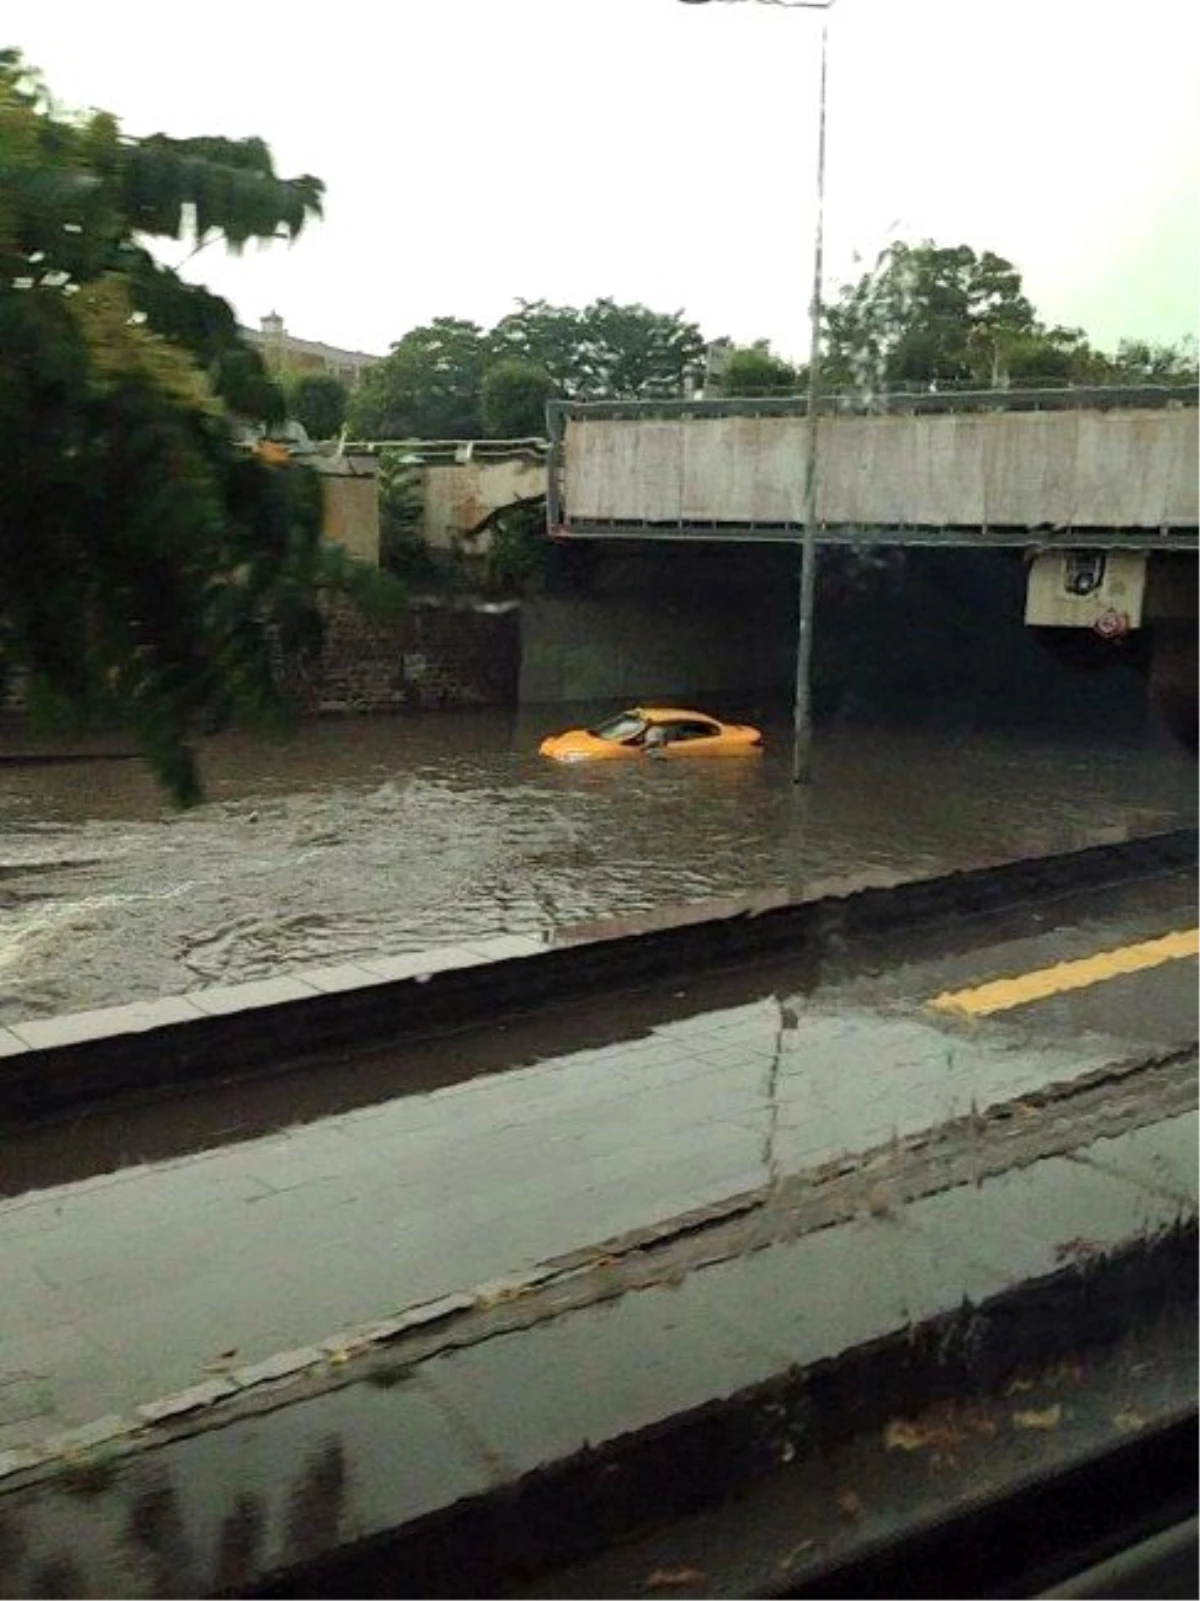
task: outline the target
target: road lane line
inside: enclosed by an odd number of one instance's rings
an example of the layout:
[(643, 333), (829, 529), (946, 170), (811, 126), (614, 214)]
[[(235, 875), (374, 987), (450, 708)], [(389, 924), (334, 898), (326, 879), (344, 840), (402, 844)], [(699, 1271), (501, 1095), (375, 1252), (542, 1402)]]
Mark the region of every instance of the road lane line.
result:
[(953, 991), (942, 992), (927, 1003), (931, 1008), (941, 1011), (976, 1016), (988, 1015), (1177, 960), (1197, 956), (1200, 930), (1193, 928), (1075, 960), (1062, 962), (1027, 973)]

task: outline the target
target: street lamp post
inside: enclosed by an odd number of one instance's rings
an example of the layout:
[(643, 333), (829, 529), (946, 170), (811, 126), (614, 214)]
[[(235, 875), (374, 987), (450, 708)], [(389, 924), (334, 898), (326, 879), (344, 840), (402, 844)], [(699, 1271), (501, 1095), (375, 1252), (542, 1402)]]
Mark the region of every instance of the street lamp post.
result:
[[(754, 4), (773, 4), (785, 9), (802, 9), (822, 11), (818, 124), (817, 207), (814, 247), (813, 285), (810, 307), (810, 353), (807, 407), (807, 444), (805, 464), (804, 505), (793, 716), (792, 782), (799, 785), (811, 778), (812, 722), (811, 674), (817, 552), (817, 528), (819, 413), (821, 368), (820, 329), (822, 312), (828, 14), (835, 0), (754, 0)], [(689, 4), (708, 4), (712, 0), (681, 0)], [(724, 3), (745, 3), (745, 0), (724, 0)]]

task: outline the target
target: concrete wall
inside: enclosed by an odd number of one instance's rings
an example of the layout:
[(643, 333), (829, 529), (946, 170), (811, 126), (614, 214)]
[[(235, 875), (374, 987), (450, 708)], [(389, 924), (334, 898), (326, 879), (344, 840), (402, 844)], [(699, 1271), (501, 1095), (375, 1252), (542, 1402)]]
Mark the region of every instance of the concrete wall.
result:
[[(423, 507), (419, 530), (426, 543), (433, 549), (451, 549), (478, 529), (495, 511), (516, 502), (543, 496), (546, 491), (546, 462), (533, 456), (515, 456), (491, 461), (481, 457), (463, 463), (451, 462), (428, 463), (419, 470)], [(487, 548), (486, 534), (475, 546), (481, 551)]]
[(1195, 629), (1200, 598), (1198, 591), (1198, 562), (1195, 554), (1154, 554), (1148, 559), (1145, 614), (1149, 620), (1168, 619), (1186, 621)]
[[(1106, 410), (832, 417), (821, 421), (819, 518), (828, 524), (941, 527), (1195, 528), (1199, 519), (1197, 421), (1194, 409)], [(724, 417), (671, 418), (585, 418), (568, 420), (564, 444), (564, 502), (568, 521), (802, 523), (807, 424), (804, 416)]]
[(588, 582), (571, 594), (550, 594), (523, 602), (520, 700), (525, 703), (612, 698), (630, 700), (690, 696), (728, 697), (776, 689), (790, 681), (794, 651), (797, 557), (791, 550), (725, 553), (702, 550), (647, 549), (617, 554), (606, 548), (593, 563)]
[(627, 597), (621, 601), (541, 599), (527, 603), (523, 609), (520, 699), (524, 703), (603, 699), (643, 701), (750, 693), (773, 690), (783, 681), (791, 645), (785, 635), (769, 640), (748, 615), (733, 618), (715, 608), (671, 616), (649, 597)]
[[(892, 550), (884, 552), (826, 551), (819, 568), (812, 686), (818, 716), (906, 723), (953, 720), (965, 726), (1065, 725), (1136, 733), (1146, 724), (1145, 641), (1139, 631), (1114, 648), (1088, 630), (1067, 630), (1082, 650), (1061, 660), (1040, 630), (1024, 626), (1026, 567), (1018, 551)], [(590, 558), (574, 594), (556, 593), (523, 605), (520, 692), (522, 702), (692, 700), (721, 716), (784, 715), (794, 689), (798, 556), (794, 546), (711, 547), (607, 543), (567, 546), (567, 555)]]
[(380, 532), (378, 487), (374, 472), (354, 476), (321, 471), (324, 500), (324, 518), (322, 536), (325, 542), (340, 545), (348, 554), (374, 566), (378, 566), (380, 557)]

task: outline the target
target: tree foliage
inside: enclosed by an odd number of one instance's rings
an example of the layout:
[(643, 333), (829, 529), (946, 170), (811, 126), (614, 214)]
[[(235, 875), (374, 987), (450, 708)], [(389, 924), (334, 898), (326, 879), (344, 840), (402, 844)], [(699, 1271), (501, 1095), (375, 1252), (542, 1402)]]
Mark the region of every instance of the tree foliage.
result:
[(380, 452), (378, 478), (381, 560), (387, 571), (408, 582), (427, 582), (435, 576), (435, 566), (432, 555), (423, 538), (421, 526), (424, 506), (423, 475), (419, 459), (408, 455), (401, 448)]
[(1092, 347), (1082, 329), (1042, 324), (1025, 294), (1021, 274), (1011, 262), (989, 250), (977, 253), (968, 246), (940, 247), (929, 240), (917, 245), (897, 244), (882, 253), (875, 267), (846, 289), (826, 311), (824, 360), (827, 381), (869, 392), (895, 386), (932, 385), (998, 387), (1024, 383), (1068, 384), (1113, 382), (1114, 363)]
[(481, 384), (490, 353), (486, 335), (476, 323), (453, 317), (439, 317), (430, 324), (412, 330), (392, 346), (389, 356), (367, 369), (352, 396), (349, 409), (349, 427), (357, 438), (471, 439), (482, 435)]
[(495, 592), (507, 595), (527, 594), (542, 589), (545, 585), (551, 562), (551, 546), (545, 535), (546, 504), (543, 496), (534, 500), (515, 503), (495, 514), (490, 529), (491, 538), (486, 573), (487, 584)]
[(515, 439), (542, 436), (545, 431), (545, 408), (547, 401), (557, 393), (554, 381), (544, 369), (518, 358), (508, 358), (487, 369), (483, 377), (481, 399), (481, 412), (484, 436), (497, 439)]
[(30, 704), (127, 720), (163, 783), (184, 803), (200, 794), (192, 737), (237, 718), (268, 719), (280, 712), (275, 666), (279, 651), (313, 649), (320, 639), (316, 587), (325, 579), (353, 585), (354, 571), (320, 545), (320, 483), (302, 468), (273, 468), (237, 445), (234, 418), (270, 423), (283, 416), (282, 398), (255, 351), (242, 341), (229, 304), (161, 264), (150, 251), (153, 240), (223, 238), (234, 251), (252, 239), (295, 237), (321, 210), (322, 185), (313, 177), (282, 180), (261, 140), (130, 138), (107, 113), (67, 116), (13, 51), (0, 56), (0, 431), (5, 447), (3, 511), (0, 517), (0, 681), (23, 678)]
[(333, 374), (313, 372), (296, 375), (285, 383), (285, 392), (289, 415), (299, 421), (312, 439), (327, 440), (337, 435), (346, 419), (348, 392), (346, 385)]
[(1200, 379), (1200, 368), (1195, 338), (1183, 340), (1177, 345), (1128, 339), (1122, 340), (1110, 364), (1113, 382), (1132, 384), (1196, 384)]
[[(602, 298), (584, 309), (552, 306), (543, 301), (525, 302), (487, 333), (474, 323), (446, 317), (410, 331), (393, 346), (388, 358), (370, 368), (351, 398), (349, 425), (356, 438), (462, 438), (516, 436), (544, 429), (540, 414), (535, 427), (513, 430), (517, 416), (524, 421), (552, 394), (574, 399), (661, 398), (682, 394), (687, 376), (703, 363), (704, 341), (700, 329), (677, 314), (660, 314), (640, 305), (624, 305)], [(492, 381), (492, 419), (484, 418), (485, 375), (499, 371), (505, 375)]]
[(800, 386), (800, 375), (794, 367), (770, 351), (766, 341), (758, 341), (754, 345), (734, 348), (726, 358), (715, 387), (722, 396), (760, 396), (785, 393), (796, 394)]
[(518, 310), (502, 319), (491, 332), (492, 347), (497, 357), (517, 357), (545, 370), (562, 396), (579, 400), (668, 398), (682, 394), (687, 376), (702, 364), (706, 344), (698, 326), (684, 320), (682, 313), (658, 313), (640, 304), (621, 305), (610, 298), (601, 298), (582, 309), (554, 306), (542, 301), (519, 301)]

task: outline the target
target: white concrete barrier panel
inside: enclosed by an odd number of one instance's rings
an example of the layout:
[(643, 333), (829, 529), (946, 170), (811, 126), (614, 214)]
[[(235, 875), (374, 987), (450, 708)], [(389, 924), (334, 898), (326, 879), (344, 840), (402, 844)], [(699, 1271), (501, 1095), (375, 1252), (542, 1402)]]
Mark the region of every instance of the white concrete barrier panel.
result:
[[(1129, 409), (828, 417), (821, 420), (818, 517), (824, 524), (932, 528), (1196, 528), (1198, 520), (1197, 414), (1194, 409)], [(567, 522), (801, 524), (808, 426), (803, 415), (769, 417), (571, 418), (566, 422), (563, 452), (563, 488)]]

